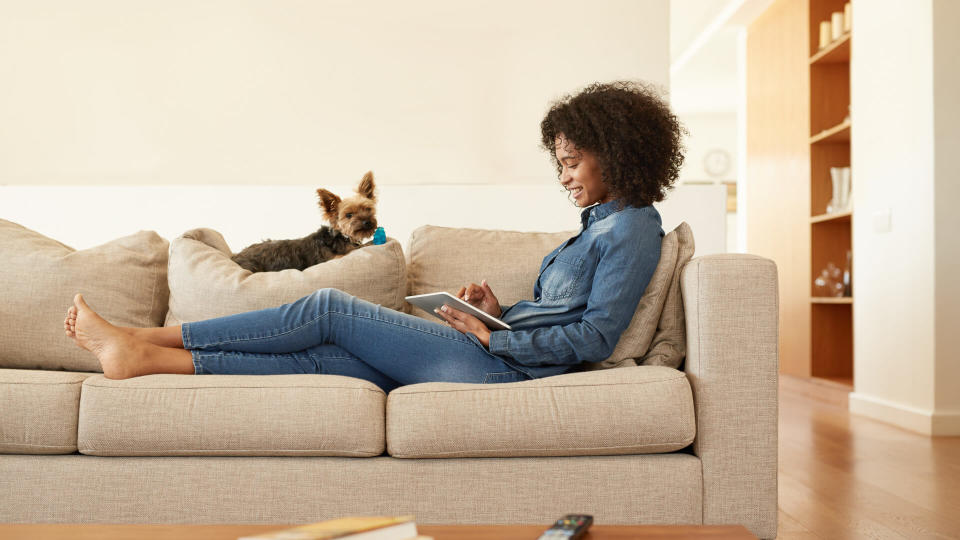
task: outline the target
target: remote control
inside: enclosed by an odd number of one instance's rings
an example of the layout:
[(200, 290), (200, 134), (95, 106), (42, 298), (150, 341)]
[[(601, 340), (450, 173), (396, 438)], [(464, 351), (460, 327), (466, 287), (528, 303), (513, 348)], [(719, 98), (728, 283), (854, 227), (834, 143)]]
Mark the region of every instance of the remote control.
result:
[(591, 515), (573, 514), (569, 514), (558, 520), (537, 539), (540, 540), (576, 540), (582, 538), (586, 533), (588, 528), (592, 525), (593, 519)]

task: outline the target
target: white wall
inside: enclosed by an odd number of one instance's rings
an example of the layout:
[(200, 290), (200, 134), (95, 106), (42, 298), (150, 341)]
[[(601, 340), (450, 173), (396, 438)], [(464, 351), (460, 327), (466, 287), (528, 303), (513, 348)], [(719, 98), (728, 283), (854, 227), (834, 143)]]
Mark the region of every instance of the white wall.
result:
[[(959, 39), (951, 29), (957, 18), (944, 23), (936, 41), (932, 38), (936, 18), (951, 0), (920, 0), (906, 4), (897, 0), (874, 0), (856, 4), (851, 59), (852, 140), (851, 145), (854, 208), (853, 249), (860, 264), (853, 267), (854, 309), (855, 392), (850, 397), (851, 410), (927, 433), (960, 434), (960, 411), (949, 409), (960, 390), (960, 378), (938, 378), (955, 370), (957, 349), (939, 350), (940, 343), (954, 342), (958, 321), (940, 318), (954, 316), (958, 299), (956, 292), (956, 231), (955, 217), (941, 215), (941, 211), (955, 212), (960, 199), (955, 185), (957, 125), (943, 126), (938, 113), (956, 114), (956, 78), (955, 67), (949, 81), (943, 81), (947, 63), (934, 65), (935, 49), (949, 55)], [(874, 223), (889, 211), (892, 218), (889, 233), (876, 228)], [(952, 276), (937, 270), (953, 267)], [(944, 150), (953, 156), (940, 156)]]
[[(679, 182), (709, 182), (738, 181), (738, 129), (737, 112), (733, 111), (687, 112), (678, 111), (677, 116), (689, 133), (684, 142), (686, 147), (685, 160), (679, 176)], [(709, 153), (718, 149), (725, 151), (729, 159), (729, 169), (726, 174), (716, 177), (710, 175), (706, 170), (705, 159)], [(738, 221), (736, 212), (731, 212), (725, 215), (726, 240), (723, 252), (738, 252)], [(670, 83), (688, 84), (681, 78), (679, 82), (676, 77)]]
[[(314, 189), (308, 186), (168, 186), (0, 186), (0, 216), (46, 235), (76, 249), (88, 248), (140, 230), (154, 230), (169, 240), (192, 228), (205, 227), (219, 231), (234, 251), (267, 238), (296, 238), (311, 233), (322, 224)], [(405, 245), (413, 229), (426, 224), (445, 226), (554, 232), (576, 230), (580, 227), (579, 209), (573, 206), (558, 185), (549, 183), (538, 185), (485, 185), (379, 186), (378, 221), (389, 235)], [(667, 232), (685, 220), (694, 232), (697, 256), (724, 252), (724, 230), (725, 192), (722, 186), (679, 185), (666, 201), (656, 204)], [(346, 195), (356, 186), (329, 186), (335, 192)]]
[[(681, 113), (677, 116), (690, 133), (685, 142), (687, 149), (685, 157), (685, 162), (680, 174), (680, 181), (736, 181), (738, 175), (737, 120), (736, 111), (722, 112)], [(728, 172), (720, 177), (714, 177), (708, 174), (705, 168), (704, 160), (708, 153), (715, 149), (722, 149), (728, 153), (730, 160), (730, 167)]]
[(0, 2), (0, 184), (109, 184), (138, 185), (193, 184), (346, 184), (372, 169), (382, 184), (447, 183), (536, 184), (555, 177), (548, 156), (538, 149), (539, 123), (551, 100), (591, 82), (627, 78), (668, 85), (669, 39), (668, 0), (629, 0), (525, 2), (494, 0), (474, 4), (439, 0), (384, 1), (342, 0), (266, 2), (254, 0), (154, 0), (131, 2), (122, 0)]

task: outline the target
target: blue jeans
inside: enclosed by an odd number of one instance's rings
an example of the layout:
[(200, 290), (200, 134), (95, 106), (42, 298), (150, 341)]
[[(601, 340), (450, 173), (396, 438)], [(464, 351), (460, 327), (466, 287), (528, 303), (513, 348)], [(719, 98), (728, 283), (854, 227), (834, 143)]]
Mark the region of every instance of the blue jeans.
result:
[(464, 334), (448, 326), (392, 310), (357, 298), (335, 289), (321, 289), (294, 302), (277, 307), (196, 322), (182, 324), (183, 347), (191, 351), (196, 374), (285, 374), (308, 373), (341, 375), (369, 380), (387, 392), (399, 386), (425, 382), (495, 383), (527, 380), (531, 377), (510, 367), (498, 356), (491, 353), (472, 335)]

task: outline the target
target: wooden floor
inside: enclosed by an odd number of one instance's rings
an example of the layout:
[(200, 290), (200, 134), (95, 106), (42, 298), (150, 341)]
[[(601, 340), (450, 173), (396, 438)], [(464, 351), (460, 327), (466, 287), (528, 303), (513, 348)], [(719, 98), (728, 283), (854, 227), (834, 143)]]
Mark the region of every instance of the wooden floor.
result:
[(823, 402), (806, 396), (790, 383), (780, 385), (779, 466), (779, 538), (788, 540), (865, 538), (890, 539), (960, 538), (960, 437), (927, 437), (849, 413), (841, 404)]

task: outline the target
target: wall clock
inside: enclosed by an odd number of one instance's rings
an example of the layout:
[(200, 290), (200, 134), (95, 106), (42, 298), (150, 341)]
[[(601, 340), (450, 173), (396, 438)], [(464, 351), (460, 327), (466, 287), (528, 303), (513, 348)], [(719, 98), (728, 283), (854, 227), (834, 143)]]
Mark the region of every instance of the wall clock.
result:
[(718, 147), (707, 152), (704, 158), (704, 168), (708, 175), (715, 178), (723, 177), (730, 171), (731, 165), (731, 155), (725, 150)]

